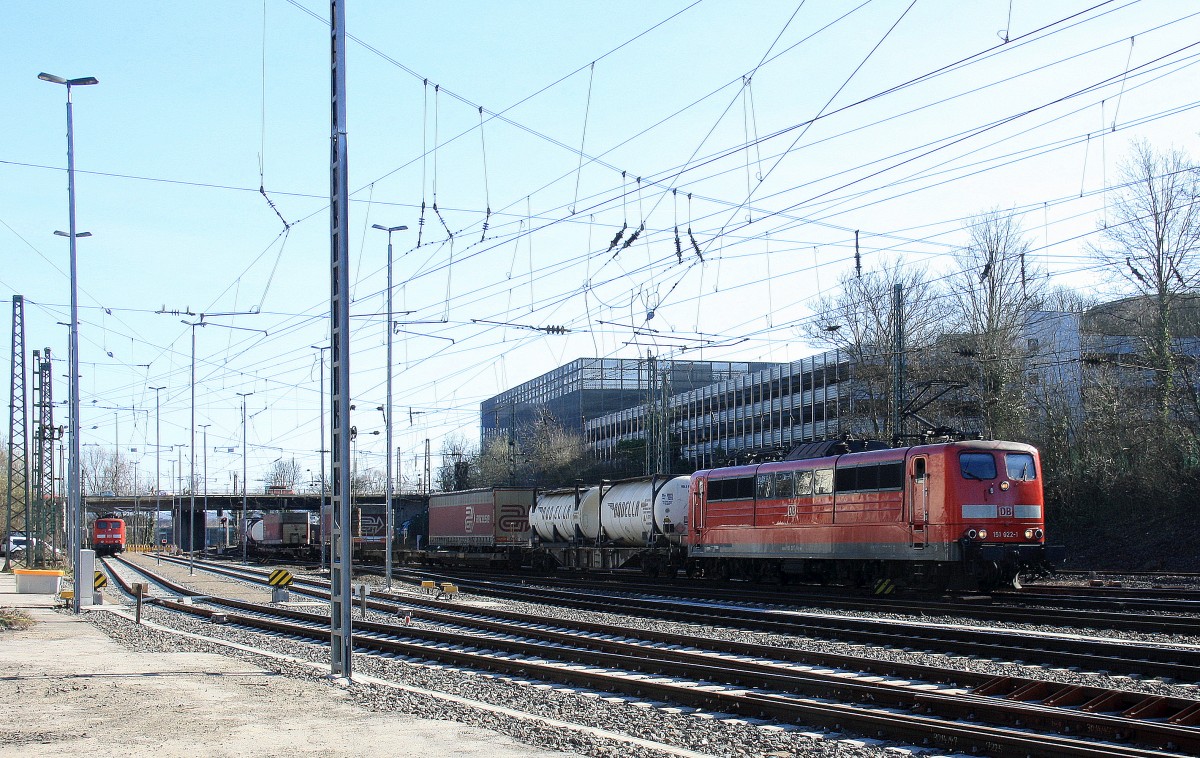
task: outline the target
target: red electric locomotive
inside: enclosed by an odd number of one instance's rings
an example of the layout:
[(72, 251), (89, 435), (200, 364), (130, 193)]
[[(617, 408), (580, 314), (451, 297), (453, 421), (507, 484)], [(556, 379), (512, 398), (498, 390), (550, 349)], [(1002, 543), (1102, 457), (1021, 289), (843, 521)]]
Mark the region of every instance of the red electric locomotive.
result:
[(1044, 571), (1058, 555), (1049, 555), (1044, 532), (1044, 508), (1038, 451), (1029, 445), (997, 441), (968, 441), (846, 452), (846, 443), (830, 443), (818, 457), (700, 471), (691, 476), (689, 574), (785, 581), (791, 577), (868, 584), (884, 578), (911, 585), (984, 589), (1017, 585), (1021, 572)]
[(111, 513), (95, 520), (92, 529), (91, 540), (93, 549), (97, 555), (109, 555), (124, 552), (126, 544), (126, 526), (124, 521)]

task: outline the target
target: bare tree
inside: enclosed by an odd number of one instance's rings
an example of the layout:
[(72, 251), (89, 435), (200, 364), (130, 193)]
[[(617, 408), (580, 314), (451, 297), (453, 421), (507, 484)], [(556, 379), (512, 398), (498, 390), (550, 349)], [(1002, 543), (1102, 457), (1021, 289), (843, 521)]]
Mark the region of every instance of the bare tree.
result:
[(300, 474), (299, 467), (294, 458), (285, 460), (281, 459), (272, 463), (267, 472), (266, 479), (266, 486), (273, 489), (294, 492)]
[[(859, 276), (849, 271), (840, 278), (838, 290), (819, 299), (814, 306), (815, 317), (803, 323), (802, 333), (810, 342), (837, 349), (851, 358), (862, 393), (856, 400), (856, 408), (867, 426), (865, 433), (877, 438), (889, 439), (900, 430), (892, 430), (894, 336), (896, 328), (893, 292), (897, 284), (901, 284), (906, 352), (913, 357), (935, 341), (945, 317), (945, 302), (929, 279), (925, 267), (906, 265), (902, 259), (895, 259)], [(908, 383), (926, 378), (935, 368), (916, 359), (908, 362)]]
[(133, 467), (129, 460), (117, 452), (110, 452), (101, 447), (89, 444), (81, 449), (80, 463), (81, 489), (84, 494), (98, 495), (107, 491), (117, 495), (130, 494), (134, 492), (136, 486)]
[(587, 447), (582, 435), (564, 428), (547, 408), (539, 407), (527, 433), (522, 436), (529, 440), (528, 458), (526, 462), (531, 485), (552, 486), (568, 483), (582, 466), (587, 454)]
[(954, 323), (960, 333), (956, 339), (959, 356), (968, 359), (961, 365), (969, 372), (961, 378), (974, 388), (985, 435), (996, 438), (1021, 439), (1026, 410), (1021, 383), (1024, 355), (1017, 345), (1029, 315), (1041, 300), (1046, 280), (1026, 259), (1030, 244), (1013, 214), (994, 210), (970, 220), (968, 244), (957, 251), (957, 271), (950, 279), (951, 299), (955, 306)]
[(437, 472), (438, 486), (441, 491), (452, 491), (476, 487), (479, 451), (463, 437), (453, 434), (443, 441), (441, 450), (442, 462)]
[(1133, 143), (1131, 154), (1122, 166), (1121, 174), (1124, 186), (1113, 201), (1109, 223), (1101, 229), (1106, 244), (1092, 250), (1121, 274), (1136, 292), (1148, 300), (1145, 334), (1147, 360), (1152, 370), (1152, 380), (1157, 390), (1158, 412), (1162, 425), (1168, 425), (1177, 372), (1173, 311), (1181, 296), (1195, 292), (1200, 275), (1200, 173), (1183, 150), (1173, 149), (1159, 154), (1145, 141)]
[(353, 494), (376, 494), (384, 492), (386, 483), (386, 474), (382, 469), (374, 467), (364, 467), (354, 470), (351, 479), (351, 489)]
[(516, 469), (525, 457), (515, 440), (510, 448), (510, 440), (506, 436), (489, 438), (484, 444), (477, 457), (477, 480), (479, 486), (500, 486), (515, 483)]

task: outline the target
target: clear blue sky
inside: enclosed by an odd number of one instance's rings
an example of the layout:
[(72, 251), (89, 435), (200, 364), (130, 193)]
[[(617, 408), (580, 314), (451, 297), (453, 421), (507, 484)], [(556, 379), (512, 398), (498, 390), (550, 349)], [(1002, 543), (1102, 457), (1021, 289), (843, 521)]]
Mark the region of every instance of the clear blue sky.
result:
[[(724, 360), (794, 360), (819, 350), (797, 339), (795, 326), (852, 262), (855, 229), (868, 267), (896, 255), (945, 271), (948, 252), (965, 240), (964, 219), (992, 208), (1016, 209), (1054, 283), (1119, 294), (1119, 278), (1096, 268), (1085, 252), (1131, 139), (1196, 151), (1200, 17), (1194, 3), (1179, 1), (887, 0), (786, 2), (416, 3), (350, 0), (348, 80), (354, 336), (351, 384), (364, 464), (382, 467), (384, 378), (386, 236), (371, 224), (410, 226), (395, 237), (395, 310), (407, 312), (396, 338), (396, 444), (403, 452), (406, 482), (414, 481), (413, 455), (451, 434), (477, 440), (479, 401), (579, 356), (644, 356)], [(280, 457), (295, 457), (302, 470), (318, 470), (316, 350), (327, 334), (329, 94), (328, 5), (314, 0), (76, 3), (11, 0), (0, 11), (6, 33), (0, 68), (9, 116), (0, 125), (0, 297), (26, 296), (27, 348), (49, 346), (66, 371), (67, 241), (51, 234), (67, 225), (64, 88), (36, 80), (40, 71), (102, 82), (74, 90), (79, 229), (95, 235), (80, 242), (83, 442), (118, 447), (153, 472), (154, 386), (162, 385), (162, 444), (188, 442), (190, 330), (168, 311), (259, 313), (219, 317), (197, 332), (197, 424), (208, 424), (209, 490), (224, 490), (241, 464), (240, 392), (248, 392), (250, 480)], [(610, 240), (627, 223), (624, 239), (645, 223), (634, 245), (609, 252)], [(475, 321), (570, 328), (566, 336)], [(705, 255), (703, 264), (689, 249), (688, 225)], [(675, 226), (682, 231), (683, 262), (675, 254)]]

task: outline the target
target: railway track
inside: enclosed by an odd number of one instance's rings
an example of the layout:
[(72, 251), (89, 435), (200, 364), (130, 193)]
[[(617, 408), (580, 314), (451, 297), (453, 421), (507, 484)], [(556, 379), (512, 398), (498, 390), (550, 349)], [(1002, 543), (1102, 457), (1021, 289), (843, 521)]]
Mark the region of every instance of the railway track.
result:
[[(869, 618), (745, 603), (728, 603), (657, 596), (609, 595), (492, 581), (458, 580), (457, 585), (464, 591), (514, 601), (707, 626), (720, 626), (759, 632), (793, 635), (952, 656), (977, 657), (1110, 674), (1200, 682), (1200, 647), (1119, 641), (1097, 635), (967, 625), (960, 621), (942, 623), (929, 619)], [(327, 589), (327, 582), (297, 578), (300, 586), (321, 590)], [(1030, 624), (1030, 618), (1017, 612), (1008, 614), (1005, 621)], [(398, 572), (413, 582), (439, 574)], [(438, 602), (403, 596), (411, 604)], [(1043, 614), (1036, 623), (1058, 627)], [(219, 563), (208, 570), (223, 570)]]
[[(829, 591), (792, 587), (771, 591), (751, 584), (729, 583), (717, 586), (684, 580), (647, 582), (642, 579), (616, 578), (601, 579), (556, 575), (510, 575), (497, 580), (496, 575), (457, 569), (451, 570), (432, 568), (421, 570), (423, 576), (435, 576), (484, 595), (532, 584), (558, 591), (643, 596), (683, 601), (706, 600), (716, 603), (784, 608), (806, 607), (860, 612), (906, 614), (926, 618), (947, 617), (976, 619), (982, 621), (1120, 631), (1159, 635), (1200, 636), (1200, 591), (1125, 590), (1117, 594), (1110, 588), (1050, 587), (946, 599), (934, 595), (876, 596), (847, 595), (845, 590)], [(358, 572), (382, 574), (376, 567), (364, 566), (355, 568)], [(414, 570), (407, 566), (398, 568), (394, 574), (414, 576)]]
[[(419, 603), (421, 623), (438, 627), (421, 629), (369, 621), (355, 621), (355, 646), (381, 650), (389, 654), (514, 674), (757, 717), (831, 725), (874, 734), (881, 730), (893, 739), (916, 739), (945, 749), (983, 751), (993, 755), (1016, 755), (1030, 748), (1028, 729), (1060, 735), (1027, 755), (1144, 755), (1133, 743), (1163, 750), (1200, 751), (1200, 702), (1005, 677), (999, 678), (922, 666), (906, 666), (839, 656), (815, 664), (801, 652), (740, 643), (696, 646), (695, 638), (637, 632), (594, 624), (572, 624), (569, 630), (525, 619), (513, 622), (500, 613), (467, 611), (446, 602), (444, 611)], [(231, 622), (320, 641), (328, 638), (328, 616), (294, 611), (264, 610), (265, 606), (211, 598), (210, 602), (246, 613), (225, 617)], [(411, 611), (410, 596), (370, 601), (369, 606), (390, 615)], [(214, 611), (163, 600), (164, 606), (211, 618)], [(219, 568), (222, 573), (261, 582), (263, 575), (254, 570)], [(962, 727), (951, 722), (968, 720), (969, 743)], [(304, 591), (320, 597), (324, 591), (312, 586)], [(1096, 738), (1121, 744), (1090, 744)], [(1020, 738), (1009, 733), (1012, 729), (1025, 730)], [(1063, 735), (1086, 734), (1088, 741)]]

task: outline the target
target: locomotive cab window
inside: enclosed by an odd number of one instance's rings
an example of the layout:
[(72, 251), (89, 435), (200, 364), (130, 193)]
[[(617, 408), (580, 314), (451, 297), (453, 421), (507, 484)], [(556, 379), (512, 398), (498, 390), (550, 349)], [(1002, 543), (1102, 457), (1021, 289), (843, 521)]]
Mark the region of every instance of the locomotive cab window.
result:
[(926, 459), (922, 457), (914, 459), (913, 470), (913, 476), (919, 482), (924, 480), (927, 474), (926, 465)]
[(1034, 481), (1037, 477), (1033, 455), (1026, 453), (1005, 453), (1006, 472), (1009, 479), (1020, 481)]
[(959, 457), (961, 473), (964, 479), (985, 480), (991, 480), (996, 478), (997, 472), (995, 460), (991, 453), (971, 452), (963, 452)]

